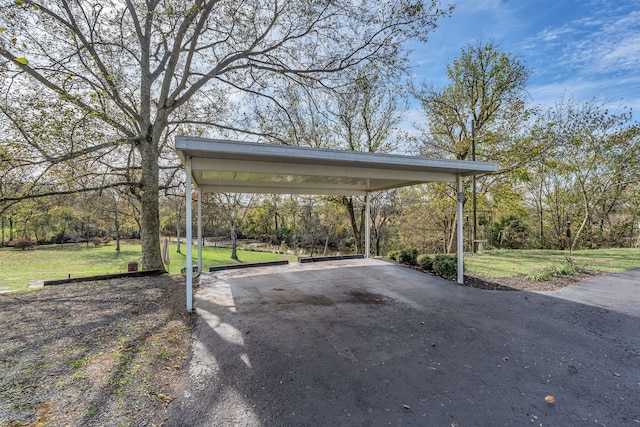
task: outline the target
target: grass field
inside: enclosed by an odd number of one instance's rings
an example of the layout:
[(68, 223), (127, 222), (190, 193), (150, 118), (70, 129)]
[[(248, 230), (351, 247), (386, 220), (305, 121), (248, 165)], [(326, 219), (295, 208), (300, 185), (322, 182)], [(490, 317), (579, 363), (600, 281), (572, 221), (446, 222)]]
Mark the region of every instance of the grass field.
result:
[[(114, 243), (96, 248), (91, 245), (82, 244), (78, 245), (73, 244), (42, 246), (23, 251), (6, 248), (0, 249), (0, 291), (26, 289), (29, 283), (44, 280), (86, 276), (125, 272), (129, 262), (141, 262), (141, 249), (139, 243), (122, 242), (120, 254), (116, 252)], [(521, 274), (526, 275), (549, 267), (563, 264), (568, 252), (564, 251), (534, 250), (499, 250), (476, 255), (466, 254), (465, 259), (465, 268), (470, 272), (489, 278), (506, 277)], [(629, 249), (576, 250), (573, 258), (578, 267), (607, 272), (617, 272), (640, 267), (640, 249)], [(211, 266), (234, 263), (230, 258), (230, 249), (209, 247), (203, 247), (203, 263), (205, 270)], [(243, 262), (256, 262), (289, 259), (291, 263), (297, 261), (295, 256), (280, 254), (239, 250), (238, 255)], [(175, 243), (170, 247), (170, 264), (167, 268), (171, 274), (178, 274), (186, 263), (185, 248), (183, 244), (182, 253), (177, 253)], [(197, 251), (194, 246), (193, 256), (196, 263)]]
[[(490, 278), (506, 277), (521, 274), (527, 275), (535, 271), (539, 271), (552, 266), (562, 265), (569, 254), (567, 251), (541, 250), (498, 250), (474, 255), (469, 254), (465, 256), (465, 268), (469, 271), (482, 276)], [(635, 268), (640, 268), (640, 249), (628, 248), (618, 249), (582, 250), (573, 252), (573, 259), (577, 267), (613, 273)]]
[[(73, 244), (40, 246), (24, 251), (7, 248), (0, 249), (0, 291), (26, 289), (29, 283), (42, 280), (61, 279), (69, 277), (77, 277), (126, 272), (128, 262), (141, 262), (141, 247), (139, 243), (122, 242), (120, 253), (116, 252), (114, 243), (104, 246), (96, 247), (84, 244)], [(235, 263), (230, 258), (231, 249), (208, 247), (203, 247), (203, 268), (206, 269), (211, 266)], [(242, 262), (256, 262), (286, 259), (297, 261), (295, 256), (280, 254), (238, 250), (238, 256)], [(186, 263), (186, 247), (182, 244), (182, 253), (177, 253), (175, 243), (170, 246), (170, 263), (167, 268), (171, 274), (178, 274)], [(194, 245), (193, 260), (197, 263), (197, 249)]]

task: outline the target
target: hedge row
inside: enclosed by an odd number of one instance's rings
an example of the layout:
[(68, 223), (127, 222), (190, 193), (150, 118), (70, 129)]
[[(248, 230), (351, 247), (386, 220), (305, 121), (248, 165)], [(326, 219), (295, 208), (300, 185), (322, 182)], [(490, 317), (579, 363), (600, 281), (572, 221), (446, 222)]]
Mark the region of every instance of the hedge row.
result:
[(418, 250), (415, 248), (408, 247), (404, 249), (389, 252), (387, 256), (399, 263), (412, 266), (417, 266), (426, 271), (432, 272), (437, 275), (446, 279), (453, 280), (457, 279), (457, 256), (453, 255), (435, 255), (433, 258), (425, 254), (418, 255)]

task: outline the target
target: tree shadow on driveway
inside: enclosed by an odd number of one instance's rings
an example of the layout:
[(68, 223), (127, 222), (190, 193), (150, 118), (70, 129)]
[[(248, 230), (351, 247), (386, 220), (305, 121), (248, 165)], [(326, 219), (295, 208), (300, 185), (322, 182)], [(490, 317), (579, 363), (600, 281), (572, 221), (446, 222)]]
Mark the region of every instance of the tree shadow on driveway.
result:
[[(204, 276), (196, 297), (198, 317), (190, 367), (191, 389), (171, 406), (167, 425), (501, 425), (580, 425), (585, 424), (628, 425), (640, 421), (640, 337), (640, 317), (538, 293), (487, 291), (462, 286), (400, 267), (370, 260), (306, 267), (296, 265)], [(546, 403), (546, 396), (554, 396), (555, 403)]]

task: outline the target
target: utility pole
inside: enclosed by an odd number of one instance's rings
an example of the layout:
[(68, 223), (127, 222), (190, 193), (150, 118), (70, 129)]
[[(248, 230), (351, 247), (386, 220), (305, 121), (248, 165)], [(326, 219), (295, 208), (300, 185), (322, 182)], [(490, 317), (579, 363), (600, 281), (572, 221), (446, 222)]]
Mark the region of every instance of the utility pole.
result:
[[(476, 253), (477, 229), (477, 215), (476, 192), (476, 175), (472, 175), (472, 211), (473, 209), (472, 218), (472, 253)], [(471, 129), (472, 139), (472, 161), (476, 161), (475, 142), (475, 119), (472, 119)]]

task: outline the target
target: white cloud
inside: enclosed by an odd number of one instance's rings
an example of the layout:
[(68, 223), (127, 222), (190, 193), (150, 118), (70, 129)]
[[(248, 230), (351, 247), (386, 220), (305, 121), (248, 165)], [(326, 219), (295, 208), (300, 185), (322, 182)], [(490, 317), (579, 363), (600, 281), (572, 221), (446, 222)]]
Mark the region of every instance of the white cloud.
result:
[(528, 88), (534, 103), (551, 107), (564, 94), (585, 100), (595, 97), (604, 102), (627, 105), (638, 111), (640, 106), (640, 3), (636, 0), (586, 0), (577, 7), (558, 0), (537, 0), (532, 2), (493, 0), (458, 0), (452, 19), (442, 20), (440, 29), (433, 34), (429, 42), (419, 48), (413, 58), (418, 81), (424, 80), (437, 86), (446, 84), (445, 66), (458, 56), (462, 47), (478, 39), (495, 41), (507, 51), (519, 55), (532, 69), (534, 74)]
[(638, 89), (640, 85), (640, 9), (632, 2), (609, 4), (598, 1), (590, 3), (583, 13), (590, 16), (575, 16), (567, 22), (541, 29), (533, 36), (526, 39), (520, 46), (525, 50), (528, 62), (533, 64), (534, 77), (529, 89), (535, 103), (550, 106), (563, 94), (573, 95), (581, 99), (596, 97), (600, 100), (615, 105), (623, 104), (636, 109), (640, 107)]
[[(561, 47), (560, 56), (554, 59), (555, 64), (582, 74), (604, 73), (619, 72), (623, 70), (638, 72), (640, 65), (640, 11), (634, 11), (620, 15), (616, 15), (602, 11), (602, 15), (598, 18), (580, 18), (556, 28), (545, 28), (534, 37), (541, 43), (531, 43), (534, 49), (536, 44), (538, 48), (547, 49), (553, 47)], [(549, 42), (554, 46), (544, 46)]]

